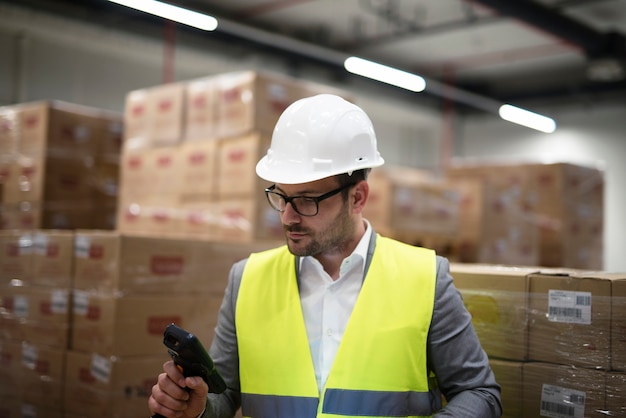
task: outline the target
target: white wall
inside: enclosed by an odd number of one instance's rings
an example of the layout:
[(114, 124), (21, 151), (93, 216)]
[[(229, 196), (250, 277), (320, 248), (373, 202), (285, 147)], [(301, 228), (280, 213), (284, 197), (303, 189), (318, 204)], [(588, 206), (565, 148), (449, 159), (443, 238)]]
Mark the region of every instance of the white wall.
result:
[(600, 104), (591, 104), (587, 103), (560, 109), (551, 113), (558, 123), (557, 131), (552, 134), (544, 134), (492, 118), (477, 117), (464, 120), (456, 145), (457, 156), (483, 159), (490, 158), (555, 162), (566, 162), (605, 167), (605, 234), (604, 238), (605, 258), (604, 262), (605, 270), (612, 271), (626, 272), (626, 102), (620, 107), (605, 108)]

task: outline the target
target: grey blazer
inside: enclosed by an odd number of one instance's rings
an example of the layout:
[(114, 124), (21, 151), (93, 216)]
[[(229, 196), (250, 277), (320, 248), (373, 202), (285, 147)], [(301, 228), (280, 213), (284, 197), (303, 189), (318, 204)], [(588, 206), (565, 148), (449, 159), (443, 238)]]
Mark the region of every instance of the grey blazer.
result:
[[(502, 412), (500, 396), (500, 387), (495, 379), (486, 354), (481, 346), (471, 322), (471, 317), (464, 305), (460, 293), (455, 287), (449, 271), (449, 264), (447, 259), (437, 256), (437, 282), (433, 316), (428, 338), (428, 367), (436, 374), (439, 387), (448, 402), (434, 417), (485, 418), (500, 417)], [(207, 406), (203, 418), (232, 418), (240, 406), (241, 401), (237, 339), (235, 323), (235, 309), (242, 276), (247, 258), (234, 264), (231, 269), (227, 286), (219, 313), (214, 339), (210, 348), (210, 353), (229, 388), (223, 395), (209, 394)], [(376, 233), (373, 232), (368, 251), (368, 257), (365, 268), (365, 278), (376, 246)]]

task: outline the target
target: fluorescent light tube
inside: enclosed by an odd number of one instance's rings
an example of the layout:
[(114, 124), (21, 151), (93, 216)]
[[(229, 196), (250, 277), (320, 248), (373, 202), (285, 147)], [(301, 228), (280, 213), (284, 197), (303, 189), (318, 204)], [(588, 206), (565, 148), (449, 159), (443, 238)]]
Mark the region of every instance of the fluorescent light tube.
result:
[(502, 119), (546, 133), (553, 133), (556, 129), (556, 122), (550, 118), (518, 107), (506, 104), (499, 107), (499, 114)]
[(426, 86), (425, 79), (417, 75), (380, 64), (357, 57), (349, 57), (344, 62), (344, 68), (349, 72), (402, 88), (416, 92), (420, 92), (424, 90)]
[(151, 14), (170, 20), (174, 21), (200, 29), (210, 31), (217, 29), (218, 22), (214, 17), (155, 0), (109, 0), (109, 1), (145, 12)]

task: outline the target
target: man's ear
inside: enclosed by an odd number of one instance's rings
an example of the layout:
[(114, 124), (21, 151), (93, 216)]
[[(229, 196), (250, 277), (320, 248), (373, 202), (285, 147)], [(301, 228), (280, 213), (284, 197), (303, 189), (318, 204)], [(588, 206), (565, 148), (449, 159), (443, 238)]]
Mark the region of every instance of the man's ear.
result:
[(356, 184), (354, 189), (354, 193), (351, 198), (352, 208), (353, 212), (357, 213), (361, 213), (368, 199), (369, 193), (369, 184), (364, 179)]

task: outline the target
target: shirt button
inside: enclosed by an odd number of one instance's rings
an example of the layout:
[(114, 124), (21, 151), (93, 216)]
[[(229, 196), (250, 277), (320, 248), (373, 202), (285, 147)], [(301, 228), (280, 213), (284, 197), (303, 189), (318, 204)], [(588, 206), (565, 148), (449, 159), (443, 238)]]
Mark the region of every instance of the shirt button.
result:
[(332, 336), (333, 332), (332, 329), (328, 328), (330, 329), (327, 329), (327, 334), (328, 336)]

